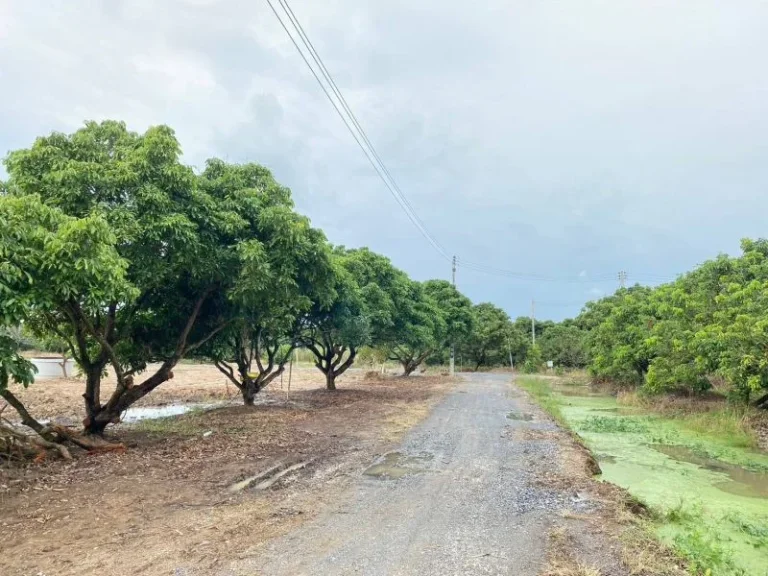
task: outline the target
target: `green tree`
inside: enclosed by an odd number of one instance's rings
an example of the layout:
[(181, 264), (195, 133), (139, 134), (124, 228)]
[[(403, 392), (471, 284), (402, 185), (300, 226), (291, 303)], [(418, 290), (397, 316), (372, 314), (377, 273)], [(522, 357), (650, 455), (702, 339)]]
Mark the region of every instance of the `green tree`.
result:
[(228, 308), (222, 313), (232, 321), (199, 352), (201, 356), (211, 358), (219, 370), (240, 390), (246, 405), (252, 405), (258, 393), (283, 373), (285, 366), (298, 342), (300, 317), (309, 311), (313, 304), (327, 305), (332, 297), (330, 255), (325, 236), (318, 230), (311, 228), (307, 219), (295, 213), (288, 190), (278, 184), (268, 170), (256, 164), (233, 165), (211, 159), (201, 177), (201, 188), (219, 203), (238, 215), (248, 225), (236, 229), (228, 242), (239, 246), (242, 268), (227, 301), (222, 304)]
[(742, 240), (742, 255), (734, 258), (723, 255), (682, 276), (673, 284), (658, 290), (656, 295), (665, 311), (664, 318), (655, 328), (653, 340), (658, 355), (650, 369), (648, 383), (652, 392), (682, 389), (697, 392), (710, 388), (710, 375), (719, 375), (730, 385), (735, 396), (747, 401), (756, 395), (755, 404), (759, 406), (768, 405), (768, 297), (768, 240), (746, 240)]
[(507, 343), (512, 330), (512, 325), (506, 312), (490, 303), (480, 303), (472, 307), (473, 321), (473, 328), (470, 334), (461, 344), (461, 354), (472, 362), (476, 371), (482, 366), (492, 366), (504, 363), (508, 353)]
[(542, 352), (540, 346), (537, 344), (531, 346), (528, 350), (523, 366), (523, 372), (531, 374), (537, 373), (542, 369), (543, 359)]
[(540, 347), (540, 351), (544, 360), (553, 361), (555, 365), (568, 368), (582, 368), (587, 366), (589, 360), (586, 342), (587, 334), (574, 325), (568, 325), (561, 323), (548, 328), (537, 341)]
[[(172, 369), (180, 359), (202, 346), (229, 324), (226, 304), (247, 257), (247, 247), (233, 241), (248, 224), (228, 203), (218, 202), (204, 190), (193, 171), (179, 162), (180, 147), (170, 128), (157, 126), (141, 135), (127, 130), (121, 122), (90, 123), (70, 136), (58, 133), (37, 140), (31, 148), (10, 153), (6, 160), (9, 193), (0, 199), (5, 217), (14, 220), (13, 234), (3, 236), (4, 251), (11, 254), (12, 265), (24, 272), (22, 280), (1, 273), (14, 298), (26, 297), (35, 302), (33, 324), (64, 339), (86, 376), (84, 426), (88, 432), (101, 433), (109, 423), (118, 421), (124, 410), (173, 376)], [(105, 402), (101, 397), (101, 380), (108, 365), (116, 377), (117, 387)], [(134, 377), (147, 369), (149, 362), (160, 363), (146, 378), (135, 384)]]
[(651, 301), (651, 288), (635, 286), (619, 290), (614, 297), (605, 299), (599, 303), (599, 316), (605, 318), (590, 331), (588, 342), (592, 359), (589, 369), (598, 378), (612, 380), (623, 384), (642, 385), (654, 356), (652, 344), (649, 340), (656, 317)]
[(449, 282), (444, 280), (429, 280), (424, 283), (425, 293), (434, 300), (441, 311), (446, 324), (444, 339), (440, 344), (441, 348), (448, 349), (452, 343), (457, 343), (468, 337), (472, 330), (474, 319), (472, 312), (472, 302)]
[(325, 376), (327, 390), (336, 390), (336, 378), (351, 367), (360, 348), (371, 342), (371, 323), (364, 300), (363, 291), (350, 271), (345, 267), (346, 255), (344, 249), (336, 249), (331, 258), (331, 278), (332, 296), (328, 302), (314, 301), (309, 309), (300, 319), (298, 338), (300, 345), (308, 349), (315, 356), (315, 365)]
[(431, 355), (445, 344), (447, 332), (446, 310), (426, 291), (423, 285), (409, 280), (403, 275), (402, 283), (406, 284), (405, 289), (393, 294), (394, 310), (392, 317), (392, 326), (387, 331), (387, 340), (383, 343), (389, 352), (389, 359), (398, 361), (403, 367), (403, 376), (408, 377)]

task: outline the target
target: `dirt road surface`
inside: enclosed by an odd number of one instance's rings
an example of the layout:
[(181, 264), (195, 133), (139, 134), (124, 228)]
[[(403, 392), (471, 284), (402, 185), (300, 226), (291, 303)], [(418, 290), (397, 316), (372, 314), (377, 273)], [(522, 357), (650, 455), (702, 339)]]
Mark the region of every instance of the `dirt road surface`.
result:
[[(353, 487), (349, 497), (296, 530), (268, 543), (256, 554), (235, 569), (235, 574), (254, 573), (269, 575), (364, 575), (369, 576), (442, 575), (499, 575), (532, 576), (540, 573), (547, 560), (550, 531), (565, 509), (574, 514), (588, 511), (596, 505), (570, 489), (548, 487), (539, 481), (556, 467), (559, 451), (555, 440), (546, 440), (547, 431), (558, 430), (547, 418), (534, 418), (525, 396), (510, 385), (510, 375), (477, 374), (464, 376), (467, 380), (434, 409), (429, 417), (407, 435), (398, 451), (380, 456)], [(622, 573), (613, 567), (615, 550), (604, 542), (596, 560), (603, 574)]]

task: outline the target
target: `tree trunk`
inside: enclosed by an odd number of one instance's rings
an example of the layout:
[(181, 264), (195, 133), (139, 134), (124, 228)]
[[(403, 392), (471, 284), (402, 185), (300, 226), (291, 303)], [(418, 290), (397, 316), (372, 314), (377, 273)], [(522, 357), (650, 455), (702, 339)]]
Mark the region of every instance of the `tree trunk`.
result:
[(258, 392), (258, 387), (255, 381), (251, 379), (246, 379), (243, 383), (241, 390), (242, 395), (245, 406), (253, 406), (255, 402), (255, 397)]
[(333, 369), (329, 368), (325, 373), (326, 377), (326, 384), (327, 390), (336, 390), (335, 380), (336, 376)]
[(409, 377), (416, 369), (418, 365), (412, 361), (404, 361), (400, 363), (402, 363), (404, 370), (403, 377)]
[(768, 393), (762, 396), (753, 402), (753, 405), (758, 408), (763, 408), (768, 409)]
[(100, 400), (100, 384), (106, 363), (96, 362), (84, 367), (86, 379), (86, 389), (83, 395), (85, 406), (86, 417), (83, 421), (83, 425), (86, 432), (91, 433), (101, 434), (108, 423), (108, 420), (101, 428), (97, 427), (92, 429), (91, 424), (96, 421), (97, 416), (102, 410), (102, 406)]
[[(94, 414), (89, 413), (88, 417), (83, 422), (85, 432), (89, 434), (102, 435), (106, 427), (110, 424), (118, 423), (123, 412), (140, 399), (160, 385), (173, 377), (172, 368), (178, 360), (174, 359), (166, 362), (153, 374), (142, 383), (135, 386), (126, 384), (123, 388), (118, 387), (104, 406), (96, 404)], [(88, 397), (85, 403), (88, 407)]]

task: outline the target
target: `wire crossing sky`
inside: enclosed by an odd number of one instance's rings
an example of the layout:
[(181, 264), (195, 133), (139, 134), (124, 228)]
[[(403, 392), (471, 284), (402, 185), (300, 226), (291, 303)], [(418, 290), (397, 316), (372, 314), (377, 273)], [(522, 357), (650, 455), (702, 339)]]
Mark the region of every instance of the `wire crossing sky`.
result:
[[(441, 257), (449, 261), (451, 257), (443, 246), (429, 231), (384, 163), (353, 112), (289, 4), (287, 0), (277, 0), (283, 14), (278, 11), (271, 0), (266, 0), (281, 26), (286, 33), (322, 90), (385, 185), (414, 225)], [(456, 263), (469, 270), (513, 279), (546, 282), (580, 283), (614, 279), (616, 274), (572, 278), (544, 276), (535, 274), (526, 274), (476, 262), (466, 261), (459, 258)], [(663, 277), (665, 281), (671, 278), (655, 275), (634, 278), (634, 282), (657, 282)], [(298, 37), (304, 48), (302, 49), (296, 39)], [(325, 81), (318, 76), (317, 68)]]

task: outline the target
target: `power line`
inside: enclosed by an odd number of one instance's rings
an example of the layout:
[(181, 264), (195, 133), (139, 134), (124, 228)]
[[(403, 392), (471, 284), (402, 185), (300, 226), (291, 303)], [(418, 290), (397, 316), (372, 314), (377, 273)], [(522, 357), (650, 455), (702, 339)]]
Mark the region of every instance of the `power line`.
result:
[(369, 139), (364, 129), (358, 120), (324, 63), (289, 4), (287, 0), (278, 0), (288, 16), (306, 48), (315, 62), (357, 130), (378, 163), (395, 188), (400, 197), (431, 239), (444, 251), (442, 246), (427, 229), (423, 221), (419, 216), (405, 194), (401, 189)]
[[(271, 0), (266, 0), (278, 21), (333, 107), (379, 177), (415, 227), (437, 252), (447, 261), (452, 260), (447, 251), (428, 229), (380, 156), (357, 118), (289, 4), (287, 0), (277, 0), (296, 35), (308, 54), (309, 59), (291, 32)], [(521, 280), (568, 283), (591, 283), (611, 280), (615, 280), (615, 275), (599, 275), (581, 278), (568, 278), (522, 273), (476, 262), (457, 259), (456, 263), (471, 271)], [(658, 277), (648, 276), (653, 281), (663, 281)], [(321, 75), (310, 62), (311, 58)]]
[[(442, 246), (428, 231), (406, 197), (402, 193), (388, 170), (381, 161), (379, 156), (364, 134), (351, 110), (332, 79), (329, 81), (342, 106), (349, 115), (349, 119), (342, 111), (296, 41), (273, 4), (271, 0), (266, 0), (284, 30), (332, 105), (380, 178), (411, 221), (419, 231), (444, 259), (451, 261), (450, 257)], [(330, 74), (315, 55), (314, 49), (308, 39), (304, 40), (306, 36), (292, 11), (285, 0), (278, 0), (299, 37), (309, 52), (311, 57), (326, 78), (330, 78)], [(360, 137), (356, 132), (351, 123), (360, 130)], [(361, 138), (369, 145), (371, 151), (361, 142)]]
[[(527, 281), (582, 284), (583, 283), (594, 283), (599, 282), (604, 283), (616, 281), (616, 274), (606, 274), (588, 275), (576, 277), (559, 276), (555, 276), (540, 274), (532, 274), (522, 273), (511, 270), (460, 259), (458, 262), (461, 267), (473, 271), (496, 276), (505, 277), (516, 280)], [(673, 278), (656, 275), (644, 275), (642, 276), (625, 273), (624, 280), (656, 282), (663, 282), (672, 280)]]

